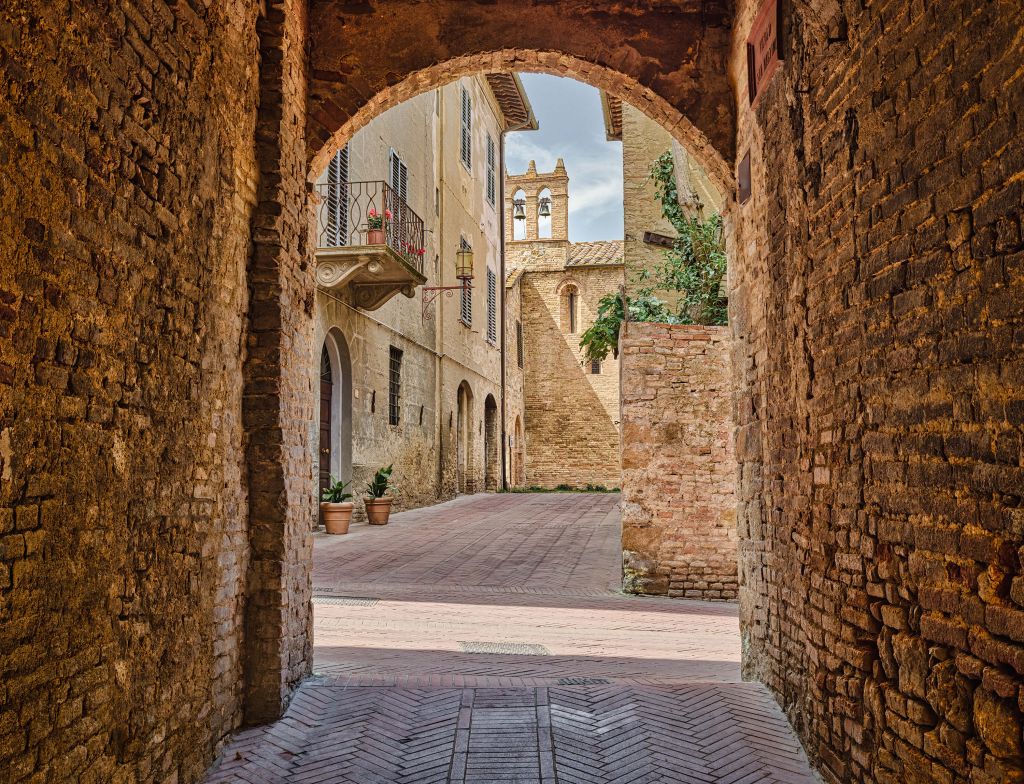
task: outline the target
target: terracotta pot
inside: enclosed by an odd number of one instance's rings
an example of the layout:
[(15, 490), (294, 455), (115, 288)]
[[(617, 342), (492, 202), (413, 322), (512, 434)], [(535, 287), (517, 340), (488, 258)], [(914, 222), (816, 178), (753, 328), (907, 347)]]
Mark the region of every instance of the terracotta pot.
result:
[(364, 501), (368, 523), (374, 525), (384, 525), (388, 523), (393, 498), (386, 496), (379, 498), (365, 498)]
[(325, 528), (328, 534), (347, 534), (355, 506), (352, 502), (342, 502), (338, 503), (322, 502), (320, 507)]
[(369, 229), (367, 232), (367, 245), (377, 245), (386, 244), (385, 232), (381, 229)]

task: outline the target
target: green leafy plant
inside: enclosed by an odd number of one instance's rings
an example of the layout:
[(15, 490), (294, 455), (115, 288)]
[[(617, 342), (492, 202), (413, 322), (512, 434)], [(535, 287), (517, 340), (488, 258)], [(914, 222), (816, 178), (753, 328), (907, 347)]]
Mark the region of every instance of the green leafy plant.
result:
[(332, 503), (341, 503), (349, 500), (354, 497), (352, 493), (346, 492), (346, 488), (350, 483), (340, 481), (331, 476), (329, 486), (322, 491), (321, 501)]
[[(727, 323), (727, 305), (720, 292), (727, 265), (721, 215), (715, 214), (705, 220), (699, 215), (687, 215), (679, 202), (671, 151), (666, 151), (652, 164), (651, 174), (664, 217), (672, 224), (678, 235), (659, 265), (641, 270), (635, 277), (636, 295), (627, 297), (622, 293), (608, 294), (599, 301), (595, 322), (581, 335), (580, 346), (587, 361), (602, 361), (610, 354), (617, 357), (619, 334), (628, 307), (629, 321), (680, 324), (723, 325)], [(679, 294), (672, 306), (660, 298), (657, 293)]]
[(371, 480), (366, 487), (367, 494), (372, 498), (381, 498), (385, 496), (390, 489), (393, 493), (395, 488), (390, 477), (393, 471), (393, 464), (386, 467), (378, 469)]

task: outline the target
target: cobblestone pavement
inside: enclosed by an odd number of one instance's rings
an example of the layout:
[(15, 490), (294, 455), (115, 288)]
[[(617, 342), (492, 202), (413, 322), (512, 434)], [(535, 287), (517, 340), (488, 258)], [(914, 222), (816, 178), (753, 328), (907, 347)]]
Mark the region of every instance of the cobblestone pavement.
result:
[(301, 687), (282, 721), (238, 733), (207, 780), (214, 782), (410, 782), (644, 783), (649, 782), (813, 782), (804, 754), (771, 696), (760, 684), (741, 683), (736, 605), (624, 596), (616, 592), (619, 568), (618, 496), (609, 494), (476, 495), (394, 516), (388, 527), (355, 526), (347, 537), (318, 535), (314, 554), (315, 676)]

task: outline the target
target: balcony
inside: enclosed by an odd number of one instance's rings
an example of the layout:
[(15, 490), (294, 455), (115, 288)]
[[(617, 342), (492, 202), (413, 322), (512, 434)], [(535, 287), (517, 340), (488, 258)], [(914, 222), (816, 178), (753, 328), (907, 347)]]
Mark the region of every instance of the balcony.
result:
[[(365, 310), (377, 310), (399, 292), (410, 298), (414, 297), (416, 288), (426, 282), (424, 271), (424, 225), (422, 220), (387, 183), (378, 181), (326, 183), (317, 186), (319, 198), (316, 278), (319, 285), (327, 289), (339, 291), (347, 287), (351, 290), (354, 304)], [(373, 215), (383, 217), (381, 230), (374, 232), (367, 225)]]

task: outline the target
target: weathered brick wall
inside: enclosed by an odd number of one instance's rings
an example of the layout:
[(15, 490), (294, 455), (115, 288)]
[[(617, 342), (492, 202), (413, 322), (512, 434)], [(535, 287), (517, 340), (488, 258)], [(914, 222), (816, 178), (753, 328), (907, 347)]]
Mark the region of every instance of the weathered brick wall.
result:
[(194, 782), (212, 758), (216, 742), (241, 721), (243, 587), (247, 558), (241, 375), (251, 212), (255, 203), (256, 9), (249, 1), (196, 4), (150, 0), (57, 3), (12, 1), (0, 4), (0, 421), (0, 781)]
[(1018, 2), (884, 2), (787, 2), (785, 64), (753, 110), (746, 99), (745, 41), (755, 4), (741, 1), (731, 69), (740, 106), (738, 159), (751, 150), (754, 196), (730, 215), (736, 234), (731, 308), (739, 376), (737, 453), (741, 466), (742, 605), (746, 673), (771, 685), (829, 778), (839, 781), (1021, 781), (1021, 689), (1024, 666), (1024, 603), (1020, 572), (1024, 364), (1022, 360), (1024, 268), (1020, 229), (1024, 159), (1021, 119), (1024, 10)]
[(630, 592), (717, 600), (737, 598), (736, 462), (733, 447), (730, 347), (729, 328), (630, 322), (620, 333), (622, 460), (622, 536), (624, 589)]

